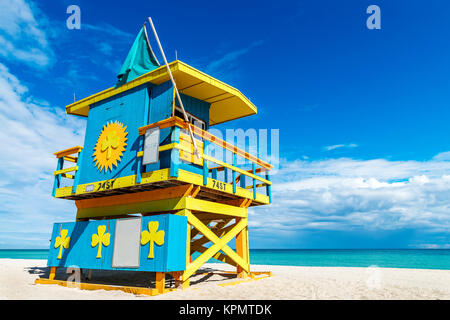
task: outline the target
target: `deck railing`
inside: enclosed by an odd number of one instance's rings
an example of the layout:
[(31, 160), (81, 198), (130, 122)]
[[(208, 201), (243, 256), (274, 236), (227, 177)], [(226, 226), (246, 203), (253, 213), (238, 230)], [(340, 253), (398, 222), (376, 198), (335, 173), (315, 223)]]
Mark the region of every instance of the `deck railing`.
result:
[[(261, 188), (265, 187), (269, 202), (271, 202), (271, 190), (270, 171), (274, 166), (225, 141), (215, 136), (208, 132), (190, 124), (193, 134), (202, 140), (196, 142), (199, 152), (199, 156), (195, 155), (192, 141), (189, 135), (181, 133), (181, 129), (188, 129), (188, 125), (181, 119), (177, 117), (172, 117), (167, 119), (154, 123), (139, 128), (139, 135), (144, 136), (146, 131), (152, 128), (159, 127), (160, 129), (171, 128), (171, 139), (170, 143), (159, 147), (159, 151), (172, 150), (171, 161), (171, 176), (178, 176), (178, 171), (179, 161), (174, 161), (174, 159), (180, 159), (199, 165), (203, 167), (203, 184), (207, 185), (207, 179), (211, 178), (218, 183), (231, 184), (235, 194), (238, 184), (242, 188), (253, 190), (253, 198), (256, 199), (257, 188)], [(232, 156), (232, 164), (228, 163), (222, 159), (218, 159), (208, 155), (208, 147), (211, 143), (221, 148), (226, 152), (230, 152)], [(249, 161), (251, 165), (251, 169), (245, 170), (237, 166), (237, 157), (243, 158)], [(139, 159), (137, 179), (140, 181), (142, 172), (142, 161), (143, 151), (139, 151), (137, 155)], [(209, 167), (209, 163), (214, 163), (216, 167)], [(247, 179), (252, 183), (247, 186)], [(219, 172), (223, 173), (219, 180)], [(257, 175), (264, 173), (264, 177)], [(231, 183), (230, 180), (230, 171), (231, 173)]]
[[(54, 153), (54, 154), (58, 160), (57, 167), (56, 171), (54, 171), (54, 183), (53, 188), (52, 195), (55, 196), (56, 191), (61, 185), (61, 178), (74, 179), (73, 188), (73, 192), (76, 192), (76, 187), (78, 180), (77, 172), (79, 168), (77, 164), (81, 154), (83, 147), (77, 146), (67, 149)], [(64, 161), (68, 161), (76, 164), (75, 166), (64, 168)], [(74, 174), (68, 174), (72, 172)]]
[[(154, 123), (139, 128), (139, 135), (143, 142), (145, 134), (148, 129), (157, 127), (161, 129), (170, 128), (171, 132), (169, 144), (159, 145), (158, 152), (170, 151), (170, 177), (178, 177), (181, 161), (195, 164), (201, 168), (200, 172), (203, 177), (203, 185), (207, 185), (209, 180), (209, 186), (220, 191), (229, 190), (236, 194), (238, 187), (248, 190), (252, 190), (253, 199), (257, 199), (257, 194), (265, 194), (271, 203), (271, 190), (270, 171), (274, 166), (239, 148), (234, 145), (215, 136), (208, 132), (190, 124), (199, 150), (199, 155), (195, 155), (192, 141), (189, 135), (181, 132), (188, 129), (187, 124), (181, 119), (177, 117), (172, 117), (167, 119)], [(58, 160), (57, 167), (54, 176), (53, 197), (61, 186), (61, 178), (73, 179), (72, 192), (76, 194), (79, 177), (79, 165), (78, 160), (83, 152), (82, 147), (78, 146), (54, 153)], [(140, 184), (145, 167), (142, 163), (144, 143), (140, 143), (142, 149), (137, 152), (137, 161), (136, 184)], [(212, 144), (223, 151), (223, 157), (213, 157), (210, 151)], [(248, 160), (251, 169), (238, 167), (238, 158)], [(76, 165), (64, 168), (65, 161), (71, 162)], [(258, 192), (261, 188), (265, 189), (265, 192)]]

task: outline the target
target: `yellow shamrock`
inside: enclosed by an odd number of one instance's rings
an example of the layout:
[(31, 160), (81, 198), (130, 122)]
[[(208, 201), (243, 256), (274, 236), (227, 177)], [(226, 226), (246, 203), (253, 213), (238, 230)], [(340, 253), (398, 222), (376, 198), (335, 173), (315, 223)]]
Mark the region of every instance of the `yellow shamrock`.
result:
[(102, 143), (101, 151), (104, 152), (106, 149), (107, 151), (106, 159), (109, 159), (111, 156), (111, 148), (117, 149), (116, 148), (118, 147), (119, 143), (119, 136), (117, 136), (116, 131), (110, 131), (107, 135), (105, 139)]
[(157, 221), (150, 221), (148, 224), (148, 229), (149, 231), (146, 230), (142, 231), (141, 238), (141, 245), (144, 245), (150, 242), (149, 249), (149, 253), (148, 257), (149, 259), (153, 259), (154, 258), (153, 249), (154, 242), (158, 245), (160, 246), (164, 244), (164, 237), (165, 233), (163, 230), (157, 231), (159, 226), (159, 222)]
[(55, 240), (54, 248), (60, 248), (59, 250), (59, 254), (57, 258), (57, 259), (61, 259), (62, 255), (62, 251), (63, 247), (66, 249), (68, 249), (70, 242), (70, 237), (67, 237), (68, 231), (67, 229), (62, 229), (60, 232), (60, 236), (57, 236)]
[(93, 234), (92, 237), (91, 246), (94, 247), (98, 245), (98, 249), (96, 258), (101, 258), (101, 251), (102, 245), (107, 246), (110, 244), (110, 233), (105, 233), (106, 231), (106, 225), (102, 225), (98, 226), (97, 231), (98, 234)]

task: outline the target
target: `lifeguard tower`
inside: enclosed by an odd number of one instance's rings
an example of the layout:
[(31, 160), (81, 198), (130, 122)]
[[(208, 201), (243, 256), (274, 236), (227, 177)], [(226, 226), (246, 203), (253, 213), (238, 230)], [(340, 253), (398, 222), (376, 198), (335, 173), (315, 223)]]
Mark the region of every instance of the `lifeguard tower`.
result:
[[(238, 90), (178, 60), (168, 64), (179, 91), (189, 123), (185, 121), (166, 65), (160, 66), (152, 50), (144, 26), (139, 33), (125, 61), (115, 86), (66, 106), (66, 113), (87, 118), (87, 122), (84, 145), (56, 152), (57, 166), (54, 176), (53, 197), (76, 201), (76, 222), (59, 222), (54, 224), (48, 260), (51, 269), (49, 278), (36, 279), (36, 283), (68, 285), (66, 281), (55, 279), (56, 268), (75, 266), (84, 269), (143, 271), (156, 273), (155, 288), (115, 287), (132, 293), (158, 294), (175, 288), (166, 288), (165, 278), (172, 276), (177, 287), (188, 288), (190, 278), (204, 263), (213, 258), (236, 267), (236, 275), (239, 279), (263, 274), (250, 272), (247, 207), (271, 204), (270, 164), (209, 133), (208, 129), (212, 126), (258, 113), (256, 107)], [(86, 282), (80, 284), (83, 289), (111, 289), (112, 287)], [(223, 158), (214, 158), (208, 150), (212, 145), (223, 150)], [(238, 158), (246, 160), (250, 167), (238, 166)], [(236, 251), (228, 245), (235, 238)], [(194, 153), (193, 135), (198, 153)]]

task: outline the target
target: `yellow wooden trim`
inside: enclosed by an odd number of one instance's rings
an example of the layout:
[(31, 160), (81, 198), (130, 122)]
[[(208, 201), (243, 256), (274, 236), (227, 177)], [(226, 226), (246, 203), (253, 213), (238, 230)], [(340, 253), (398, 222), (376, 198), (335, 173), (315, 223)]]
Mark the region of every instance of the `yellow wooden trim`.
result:
[(57, 268), (55, 267), (51, 267), (49, 276), (49, 280), (53, 280), (55, 277)]
[[(39, 278), (35, 280), (35, 284), (54, 284), (66, 287), (73, 288), (78, 288), (82, 290), (106, 290), (110, 291), (115, 290), (123, 291), (123, 292), (135, 294), (140, 294), (152, 296), (160, 294), (157, 289), (149, 288), (138, 287), (128, 286), (117, 286), (101, 284), (86, 283), (80, 282), (82, 283), (77, 283), (59, 280), (49, 279), (43, 278)], [(164, 291), (173, 291), (176, 289), (167, 289)]]
[(74, 179), (76, 177), (74, 175), (66, 174), (68, 173), (64, 173), (60, 175), (62, 176), (62, 177), (70, 179)]
[[(210, 118), (210, 125), (212, 125), (255, 114), (257, 113), (257, 108), (238, 90), (186, 64), (177, 60), (168, 64), (177, 83), (180, 87), (180, 91), (188, 95), (211, 103)], [(160, 84), (170, 79), (167, 71), (166, 66), (161, 66), (117, 88), (112, 87), (84, 99), (78, 101), (66, 106), (66, 113), (84, 116), (88, 116), (89, 110), (89, 106), (95, 103), (106, 99), (146, 83)], [(203, 82), (203, 85), (192, 88), (187, 87), (183, 88), (183, 82), (193, 83), (192, 82)], [(227, 95), (228, 99), (222, 101), (211, 96), (211, 91), (215, 91), (214, 95)]]
[(206, 226), (196, 217), (188, 211), (184, 214), (188, 217), (188, 222), (210, 240), (214, 244), (210, 247), (194, 261), (188, 266), (183, 274), (183, 280), (188, 278), (206, 262), (220, 250), (221, 250), (245, 270), (249, 272), (249, 265), (230, 248), (226, 244), (233, 238), (243, 229), (247, 226), (247, 219), (242, 219), (225, 235), (221, 238), (219, 238)]
[(175, 211), (187, 208), (186, 207), (186, 196), (181, 198), (164, 199), (156, 200), (150, 200), (142, 202), (131, 203), (127, 204), (99, 207), (85, 208), (81, 208), (77, 210), (77, 219), (88, 218), (100, 217), (105, 216), (115, 216), (127, 214), (138, 213), (145, 213), (160, 212)]
[[(232, 170), (240, 173), (249, 177), (260, 181), (268, 185), (272, 185), (272, 182), (265, 179), (254, 174), (239, 168), (212, 157), (206, 154), (201, 154), (201, 157), (206, 160), (209, 161), (213, 162), (221, 166), (226, 167)], [(179, 144), (176, 147), (177, 149), (182, 150), (189, 153), (192, 151)]]
[(190, 210), (218, 214), (223, 215), (227, 215), (237, 217), (247, 217), (247, 208), (241, 208), (229, 205), (204, 200), (192, 198), (186, 198), (186, 208)]
[[(217, 225), (212, 228), (210, 230), (220, 238), (228, 232), (234, 227), (234, 223), (226, 227), (221, 228), (232, 220), (227, 220), (227, 221), (217, 224), (222, 226), (222, 227), (217, 227)], [(195, 250), (203, 248), (202, 246), (210, 241), (208, 238), (202, 235), (203, 236), (195, 240), (192, 240), (191, 245), (191, 249)], [(205, 225), (209, 224), (204, 222), (198, 217), (200, 221), (202, 221)]]
[[(167, 118), (163, 120), (153, 123), (149, 124), (139, 128), (138, 131), (139, 131), (139, 135), (144, 135), (147, 130), (151, 128), (158, 127), (161, 129), (171, 127), (177, 125), (176, 122), (178, 121), (182, 122), (182, 120), (180, 118), (176, 117), (170, 117), (172, 118)], [(179, 126), (181, 125), (180, 123)]]
[(230, 286), (242, 283), (256, 281), (263, 279), (268, 278), (272, 276), (272, 274), (271, 273), (264, 276), (256, 278), (253, 277), (249, 279), (233, 281), (234, 282), (229, 282), (218, 284), (219, 286), (223, 287)]
[(67, 161), (75, 163), (77, 163), (78, 158), (73, 156), (67, 155), (65, 157), (64, 155), (64, 160)]
[[(114, 180), (114, 183), (112, 189), (127, 187), (136, 185), (136, 175), (131, 175), (129, 176), (121, 177), (114, 179), (92, 182), (78, 185), (77, 188), (76, 194), (80, 194), (95, 192), (99, 192), (97, 191), (99, 184), (105, 183), (105, 182)], [(164, 181), (169, 179), (169, 169), (162, 169), (154, 171), (148, 172), (142, 174), (141, 183), (142, 184)], [(72, 187), (65, 187), (56, 189), (55, 198), (67, 197), (75, 194), (76, 193), (72, 193)], [(94, 191), (86, 192), (86, 187), (94, 185)]]
[(156, 272), (156, 291), (157, 289), (158, 293), (163, 294), (165, 291), (165, 273), (163, 272)]
[[(195, 126), (189, 123), (194, 134), (229, 151), (234, 153), (264, 168), (269, 170), (273, 168), (272, 165), (262, 160), (227, 142), (215, 136), (210, 133)], [(174, 125), (179, 126), (179, 127), (188, 130), (188, 125), (183, 120), (177, 117), (171, 117), (175, 119)], [(139, 130), (141, 131), (141, 127)]]
[[(215, 190), (218, 190), (216, 186), (218, 182), (222, 183), (223, 189), (219, 190), (226, 193), (233, 194), (233, 189), (232, 184), (228, 183), (228, 184), (222, 182), (211, 178), (207, 178), (207, 183), (205, 187), (203, 184), (203, 176), (186, 170), (179, 169), (179, 174), (177, 178), (174, 178), (177, 180), (202, 186), (202, 188), (207, 188)], [(253, 199), (253, 192), (244, 188), (236, 186), (236, 191), (235, 195), (245, 198), (249, 199)], [(268, 196), (260, 193), (256, 193), (256, 199), (253, 201), (267, 204), (271, 203)]]
[[(237, 265), (231, 258), (223, 254), (219, 251), (210, 258), (226, 263), (234, 267), (238, 266)], [(202, 246), (196, 246), (196, 247), (191, 249), (191, 253), (196, 252), (203, 253), (209, 248)]]
[[(170, 170), (169, 168), (148, 172), (142, 174), (141, 185), (144, 184), (170, 180), (170, 179), (193, 184), (201, 187), (202, 188), (207, 188), (215, 190), (218, 190), (216, 186), (218, 182), (222, 183), (224, 189), (220, 191), (230, 194), (233, 194), (233, 189), (231, 184), (226, 184), (217, 180), (211, 178), (207, 178), (207, 185), (203, 186), (203, 176), (195, 173), (190, 172), (185, 170), (179, 169), (179, 176), (175, 178), (170, 177)], [(64, 187), (56, 189), (55, 198), (61, 198), (68, 197), (77, 194), (82, 194), (94, 192), (98, 189), (98, 185), (104, 183), (109, 180), (104, 180), (78, 185), (76, 193), (72, 193), (72, 186)], [(116, 178), (112, 189), (128, 187), (137, 185), (136, 182), (136, 175), (132, 175), (130, 176)], [(253, 199), (253, 192), (244, 188), (237, 186), (235, 195), (244, 198)], [(266, 204), (269, 204), (269, 197), (260, 193), (256, 193), (256, 197), (255, 202)], [(86, 192), (86, 187), (94, 184), (94, 191)]]
[(203, 157), (205, 160), (213, 162), (217, 164), (228, 168), (232, 170), (240, 173), (249, 177), (260, 181), (268, 185), (272, 185), (272, 182), (267, 180), (263, 178), (236, 167), (226, 163), (222, 161), (209, 156), (209, 155), (204, 154)]
[[(113, 196), (105, 198), (78, 200), (76, 201), (77, 209), (77, 219), (86, 218), (92, 218), (100, 216), (114, 216), (135, 213), (144, 213), (170, 211), (180, 210), (185, 209), (216, 214), (243, 218), (247, 217), (247, 209), (212, 202), (189, 197), (176, 193), (164, 195), (166, 189), (159, 191), (147, 191), (147, 195), (157, 194), (154, 198), (150, 196), (146, 196), (136, 200), (136, 194), (129, 194)], [(172, 194), (173, 198), (166, 198)], [(141, 196), (142, 192), (138, 194)]]
[[(177, 143), (170, 143), (172, 144), (167, 144), (159, 147), (158, 150), (160, 152), (168, 150), (175, 148), (179, 144)], [(137, 157), (143, 157), (143, 151), (139, 151), (138, 153), (137, 151)]]
[(67, 168), (55, 171), (53, 174), (56, 175), (58, 175), (69, 172), (76, 171), (78, 170), (78, 166), (74, 166), (74, 167)]
[[(102, 184), (108, 181), (115, 180), (112, 189), (127, 187), (136, 185), (136, 175), (129, 175), (131, 176), (122, 177), (114, 179), (100, 181), (83, 184), (77, 187), (77, 194), (90, 193), (85, 191), (86, 187), (94, 184), (94, 191), (91, 192), (96, 192), (99, 184)], [(169, 169), (161, 169), (159, 170), (143, 173), (141, 179), (141, 184), (151, 183), (155, 182), (164, 181), (169, 179)]]
[[(256, 184), (256, 188), (258, 188), (266, 186), (267, 185), (263, 183), (261, 184)], [(253, 189), (253, 185), (248, 185), (250, 186), (246, 186), (246, 189)]]
[(71, 155), (77, 153), (78, 153), (84, 148), (80, 146), (75, 146), (77, 147), (74, 147), (60, 151), (54, 153), (54, 155), (58, 158), (65, 157), (63, 156)]
[(178, 198), (185, 197), (189, 195), (193, 189), (193, 185), (185, 184), (186, 185), (175, 186), (166, 188), (147, 191), (143, 191), (136, 193), (132, 193), (95, 198), (76, 200), (75, 202), (77, 209), (98, 208), (102, 208), (110, 206), (118, 206), (158, 200)]
[[(182, 160), (190, 162), (195, 164), (201, 166), (203, 165), (203, 161), (202, 157), (198, 157), (195, 153), (194, 150), (194, 146), (190, 137), (190, 136), (183, 133), (180, 133), (180, 139), (179, 146), (181, 146), (179, 155)], [(195, 139), (197, 148), (198, 148), (200, 156), (203, 154), (203, 141), (199, 140), (200, 139)], [(186, 148), (190, 152), (185, 152)]]

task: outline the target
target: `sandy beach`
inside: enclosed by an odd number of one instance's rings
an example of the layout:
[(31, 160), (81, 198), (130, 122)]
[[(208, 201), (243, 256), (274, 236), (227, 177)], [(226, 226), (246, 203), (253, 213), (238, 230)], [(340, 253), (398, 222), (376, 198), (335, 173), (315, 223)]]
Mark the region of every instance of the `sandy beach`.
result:
[[(273, 277), (227, 286), (219, 286), (223, 284), (237, 279), (216, 275), (210, 276), (198, 275), (191, 279), (191, 287), (186, 290), (180, 290), (152, 297), (121, 292), (100, 290), (91, 291), (52, 285), (34, 284), (34, 280), (39, 277), (47, 277), (49, 270), (46, 266), (46, 260), (0, 259), (0, 299), (198, 299), (202, 300), (223, 299), (235, 299), (239, 300), (254, 299), (258, 300), (271, 299), (450, 299), (450, 270), (442, 270), (375, 268), (306, 267), (254, 265), (252, 271), (273, 271)], [(108, 272), (94, 271), (91, 283), (127, 284), (137, 286), (146, 286), (149, 282), (149, 274), (132, 272)], [(220, 270), (233, 270), (229, 267), (221, 264), (206, 264), (202, 271)], [(62, 280), (68, 279), (64, 269), (59, 269), (56, 278)]]

